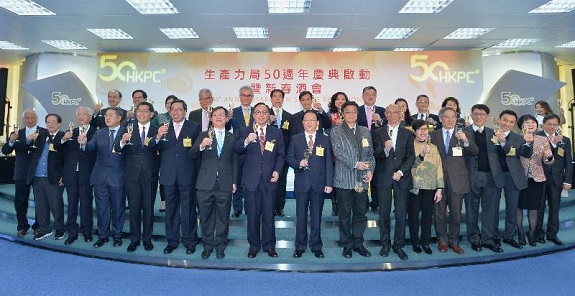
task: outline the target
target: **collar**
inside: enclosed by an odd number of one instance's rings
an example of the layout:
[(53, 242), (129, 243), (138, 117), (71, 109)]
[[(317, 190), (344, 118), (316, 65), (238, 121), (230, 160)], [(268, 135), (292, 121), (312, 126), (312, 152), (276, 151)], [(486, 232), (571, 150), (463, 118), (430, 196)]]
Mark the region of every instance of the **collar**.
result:
[(316, 136), (316, 132), (315, 132), (312, 134), (310, 134), (304, 131), (306, 140), (310, 137), (308, 136), (312, 136), (312, 137), (314, 140)]
[(483, 130), (486, 128), (483, 126), (480, 127), (474, 124), (473, 123), (472, 127), (475, 132), (477, 132), (477, 130), (481, 128)]
[(114, 127), (109, 127), (109, 130), (114, 130), (114, 132), (118, 131), (120, 126), (121, 125), (118, 125)]
[(443, 134), (445, 134), (445, 132), (449, 132), (451, 136), (451, 134), (453, 134), (455, 127), (450, 129), (442, 128)]
[(141, 123), (138, 123), (140, 131), (142, 130), (142, 127), (145, 127), (147, 131), (149, 131), (150, 123), (151, 122), (147, 122), (147, 123), (142, 125)]

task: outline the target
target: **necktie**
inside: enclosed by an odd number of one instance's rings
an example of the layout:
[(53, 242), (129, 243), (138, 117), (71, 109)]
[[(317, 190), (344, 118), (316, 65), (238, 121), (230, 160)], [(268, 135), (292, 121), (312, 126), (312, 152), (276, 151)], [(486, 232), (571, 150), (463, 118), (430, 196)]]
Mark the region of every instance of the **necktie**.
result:
[(178, 138), (180, 133), (181, 128), (181, 124), (179, 123), (177, 124), (175, 124), (174, 127), (175, 134), (176, 138)]
[(551, 144), (554, 144), (554, 138), (553, 134), (549, 134), (548, 139)]
[(141, 146), (144, 147), (145, 143), (145, 139), (146, 135), (145, 130), (145, 126), (142, 126), (142, 131), (140, 136), (141, 138)]
[(224, 139), (223, 135), (223, 131), (218, 131), (217, 136), (217, 148), (218, 158), (221, 154), (221, 153), (223, 145)]
[(393, 135), (393, 129), (390, 127), (388, 130), (388, 134), (391, 139)]
[(373, 115), (373, 111), (372, 113), (371, 107), (367, 108), (370, 109), (366, 112), (367, 118), (367, 125), (368, 129), (372, 130), (371, 129)]
[(355, 128), (351, 128), (352, 133), (355, 134)]
[(248, 126), (250, 121), (250, 117), (249, 110), (247, 107), (242, 108), (244, 109), (244, 118), (245, 126)]
[(265, 146), (264, 145), (265, 141), (265, 137), (263, 129), (263, 127), (260, 127), (260, 136), (259, 134), (260, 148), (261, 153), (263, 156)]
[(209, 113), (205, 110), (201, 112), (203, 112), (202, 125), (202, 131), (206, 131), (208, 129), (209, 123)]
[(114, 141), (115, 135), (114, 137), (115, 131), (114, 129), (110, 129), (109, 140), (109, 147), (111, 150), (114, 143)]
[(281, 113), (279, 108), (275, 108), (275, 111), (274, 112), (276, 116), (276, 126), (279, 128), (281, 128)]
[(311, 153), (313, 150), (314, 144), (313, 140), (313, 136), (311, 135), (309, 135), (308, 148), (308, 149)]
[(450, 152), (449, 151), (450, 139), (451, 139), (450, 132), (448, 131), (446, 131), (445, 136), (445, 145), (446, 153)]

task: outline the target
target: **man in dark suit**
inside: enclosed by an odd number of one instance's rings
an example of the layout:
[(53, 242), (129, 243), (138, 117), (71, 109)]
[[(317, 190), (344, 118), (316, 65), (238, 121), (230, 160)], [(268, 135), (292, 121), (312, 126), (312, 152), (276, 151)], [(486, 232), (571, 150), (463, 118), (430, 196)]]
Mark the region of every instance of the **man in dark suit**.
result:
[[(440, 109), (439, 117), (443, 127), (430, 133), (431, 141), (438, 149), (442, 161), (444, 181), (444, 196), (439, 202), (435, 204), (435, 226), (438, 243), (438, 250), (441, 252), (447, 252), (449, 246), (455, 253), (460, 254), (464, 253), (463, 249), (459, 246), (459, 241), (461, 218), (461, 212), (464, 195), (469, 192), (469, 186), (468, 171), (465, 162), (465, 156), (470, 155), (476, 155), (478, 151), (477, 145), (469, 140), (470, 136), (470, 132), (459, 131), (456, 127), (457, 121), (456, 111), (448, 107)], [(424, 251), (428, 254), (432, 253), (431, 249), (423, 247)], [(446, 211), (449, 206), (449, 213)]]
[(119, 105), (122, 99), (122, 93), (118, 90), (114, 89), (109, 91), (107, 97), (109, 107), (105, 108), (102, 108), (102, 103), (98, 103), (94, 105), (94, 113), (90, 122), (90, 126), (99, 129), (106, 128), (107, 126), (105, 120), (105, 116), (107, 109), (114, 107), (118, 109), (121, 113), (122, 119), (121, 123), (125, 123), (127, 116), (127, 110), (121, 108)]
[(207, 131), (210, 125), (210, 115), (212, 107), (213, 99), (212, 93), (210, 89), (204, 88), (198, 92), (200, 108), (196, 110), (191, 111), (189, 114), (188, 120), (197, 124), (201, 127), (201, 131)]
[[(80, 134), (86, 135), (87, 141), (91, 140), (96, 132), (95, 128), (90, 127), (91, 110), (83, 106), (79, 106), (76, 111), (77, 122), (79, 126), (70, 131), (66, 131), (61, 142), (55, 142), (55, 146), (57, 150), (64, 149), (66, 161), (64, 165), (63, 180), (67, 195), (68, 202), (66, 226), (68, 234), (65, 244), (70, 246), (78, 237), (78, 231), (83, 234), (85, 242), (92, 242), (93, 220), (93, 187), (89, 180), (96, 158), (96, 152), (85, 153), (80, 150), (80, 146), (77, 141)], [(80, 216), (80, 226), (77, 222), (78, 212)]]
[(412, 119), (418, 119), (426, 121), (428, 125), (432, 125), (435, 130), (439, 129), (441, 128), (441, 124), (438, 116), (434, 114), (429, 113), (429, 109), (430, 101), (427, 95), (419, 95), (416, 100), (416, 105), (418, 112), (412, 115)]
[[(129, 111), (127, 111), (126, 116), (126, 125), (128, 122), (132, 122), (133, 124), (137, 124), (136, 112), (137, 108), (138, 105), (143, 102), (147, 102), (148, 95), (147, 94), (144, 90), (139, 89), (132, 91), (132, 103), (133, 103)], [(153, 111), (155, 112), (152, 112), (152, 119), (158, 115), (157, 111)]]
[[(517, 119), (517, 114), (511, 110), (504, 110), (500, 113), (499, 120), (499, 129), (495, 131), (498, 144), (497, 149), (503, 180), (504, 178), (503, 189), (505, 196), (505, 229), (503, 233), (503, 242), (515, 248), (522, 249), (522, 245), (514, 239), (517, 229), (517, 211), (520, 192), (528, 186), (527, 179), (520, 157), (531, 158), (533, 151), (532, 145), (527, 145), (525, 140), (533, 141), (533, 135), (529, 133), (523, 136), (510, 131), (515, 126)], [(497, 231), (499, 222), (497, 215), (496, 225)]]
[[(481, 251), (482, 247), (488, 248), (494, 252), (499, 253), (503, 252), (498, 239), (497, 240), (498, 232), (496, 222), (499, 218), (499, 204), (501, 189), (504, 185), (504, 181), (496, 145), (497, 139), (494, 135), (493, 129), (486, 127), (485, 123), (488, 117), (490, 111), (489, 107), (483, 104), (477, 104), (472, 107), (472, 113), (473, 125), (463, 128), (470, 136), (470, 141), (476, 144), (478, 148), (478, 155), (466, 155), (466, 163), (469, 174), (470, 191), (465, 198), (467, 230), (468, 239), (474, 251)], [(481, 205), (481, 231), (479, 227), (479, 220), (480, 216), (479, 211)]]
[(192, 122), (186, 120), (187, 104), (181, 100), (174, 100), (170, 107), (170, 114), (172, 118), (169, 127), (160, 126), (154, 140), (149, 142), (149, 149), (153, 151), (159, 151), (161, 159), (160, 164), (160, 183), (164, 188), (166, 203), (166, 217), (165, 228), (168, 245), (163, 250), (164, 254), (170, 254), (177, 248), (180, 242), (186, 247), (186, 254), (193, 254), (199, 241), (197, 233), (196, 193), (195, 188), (197, 173), (196, 161), (187, 154), (200, 133), (200, 126)]
[(331, 126), (331, 120), (329, 115), (323, 109), (321, 105), (318, 101), (314, 99), (312, 93), (308, 91), (304, 91), (299, 94), (299, 100), (302, 107), (302, 110), (292, 115), (292, 120), (289, 127), (291, 136), (304, 132), (303, 124), (302, 124), (304, 112), (308, 110), (313, 110), (317, 111), (320, 115), (320, 123), (318, 126), (318, 130), (320, 133), (324, 133), (324, 130), (328, 130)]
[[(274, 89), (270, 94), (272, 106), (272, 113), (270, 117), (270, 124), (281, 130), (284, 141), (284, 147), (288, 149), (291, 137), (289, 127), (291, 120), (292, 114), (286, 111), (283, 107), (283, 105), (285, 94), (281, 89)], [(287, 175), (289, 167), (287, 160), (280, 174), (280, 178), (278, 182), (278, 189), (276, 195), (276, 202), (275, 215), (281, 217), (285, 216), (284, 211), (285, 201), (286, 195)]]
[(535, 233), (538, 242), (544, 242), (545, 235), (549, 241), (553, 242), (555, 245), (562, 246), (563, 242), (559, 239), (557, 235), (559, 228), (559, 219), (560, 199), (562, 195), (562, 191), (566, 192), (571, 189), (572, 176), (573, 172), (572, 165), (572, 148), (570, 139), (557, 132), (560, 125), (560, 119), (558, 115), (554, 114), (549, 114), (544, 117), (543, 122), (543, 131), (537, 133), (549, 139), (555, 161), (550, 165), (544, 165), (545, 174), (547, 181), (545, 187), (545, 201), (547, 201), (548, 210), (547, 231), (543, 231), (544, 210), (538, 211), (538, 217)]
[(128, 128), (134, 128), (131, 132), (129, 130), (123, 134), (121, 141), (115, 144), (116, 150), (120, 151), (125, 155), (126, 161), (126, 166), (125, 187), (129, 202), (130, 216), (130, 238), (131, 242), (127, 248), (127, 252), (134, 252), (140, 244), (142, 239), (145, 251), (151, 251), (154, 247), (152, 243), (153, 219), (153, 196), (156, 192), (154, 190), (158, 181), (159, 157), (156, 151), (151, 151), (148, 149), (149, 143), (157, 132), (158, 127), (151, 125), (150, 121), (154, 110), (153, 106), (147, 102), (143, 102), (138, 105), (136, 112), (137, 123), (128, 122)]
[[(29, 151), (28, 147), (32, 144), (31, 135), (40, 132), (47, 132), (44, 128), (37, 126), (37, 114), (33, 109), (28, 109), (23, 112), (22, 117), (25, 127), (18, 130), (18, 133), (13, 133), (9, 136), (9, 140), (2, 146), (2, 153), (7, 155), (15, 151), (16, 155), (14, 175), (15, 187), (14, 205), (17, 221), (17, 235), (21, 237), (25, 236), (30, 226), (27, 219), (28, 203), (31, 185), (26, 182), (31, 159), (32, 155)], [(36, 236), (38, 230), (38, 223), (36, 221), (32, 226)]]
[(225, 249), (228, 243), (229, 223), (229, 216), (231, 205), (231, 196), (237, 190), (239, 165), (238, 156), (233, 149), (237, 136), (230, 132), (225, 130), (227, 110), (220, 106), (213, 109), (211, 113), (212, 131), (201, 132), (197, 141), (188, 153), (195, 159), (200, 159), (201, 164), (196, 184), (198, 204), (202, 229), (202, 241), (204, 249), (201, 255), (202, 259), (208, 259), (215, 248), (217, 259), (225, 258)]
[(241, 186), (244, 188), (247, 220), (247, 236), (250, 247), (248, 254), (249, 259), (256, 257), (261, 248), (271, 257), (278, 257), (274, 247), (276, 243), (274, 219), (275, 197), (280, 173), (285, 163), (285, 151), (282, 132), (274, 126), (267, 126), (270, 110), (264, 103), (259, 103), (254, 106), (253, 113), (254, 122), (253, 126), (243, 128), (239, 131), (237, 140), (234, 148), (237, 153), (244, 155), (244, 163), (242, 169), (242, 175)]
[(403, 260), (409, 258), (403, 249), (405, 245), (405, 227), (408, 199), (408, 192), (412, 187), (411, 169), (415, 161), (414, 136), (412, 132), (400, 126), (400, 107), (391, 103), (386, 109), (387, 125), (373, 132), (374, 154), (376, 161), (376, 178), (379, 202), (380, 239), (383, 246), (380, 252), (381, 256), (386, 257), (391, 247), (390, 232), (390, 219), (392, 198), (395, 210), (395, 225), (393, 251)]
[(107, 109), (104, 116), (107, 128), (99, 129), (88, 143), (86, 135), (78, 135), (78, 142), (86, 153), (96, 151), (96, 161), (90, 178), (90, 182), (94, 187), (98, 225), (98, 240), (92, 245), (96, 248), (101, 247), (109, 241), (109, 237), (113, 236), (114, 242), (113, 247), (122, 246), (122, 240), (121, 236), (124, 223), (125, 201), (126, 199), (124, 191), (125, 175), (125, 158), (120, 152), (115, 150), (114, 144), (120, 141), (122, 134), (127, 130), (119, 125), (122, 119), (122, 113), (119, 108), (113, 107)]
[[(43, 132), (32, 134), (31, 137), (35, 142), (36, 148), (31, 150), (32, 156), (27, 177), (27, 183), (32, 184), (34, 192), (34, 198), (36, 206), (36, 216), (39, 226), (39, 232), (34, 236), (34, 240), (40, 240), (52, 235), (52, 229), (55, 229), (54, 240), (60, 240), (65, 236), (63, 193), (63, 187), (62, 178), (64, 166), (64, 151), (54, 149), (54, 142), (60, 141), (64, 133), (58, 130), (61, 123), (61, 116), (50, 112), (45, 118), (47, 132)], [(53, 227), (50, 221), (50, 212), (54, 219)]]
[(304, 115), (303, 123), (305, 132), (294, 136), (287, 153), (287, 161), (294, 170), (295, 174), (294, 188), (296, 199), (296, 239), (293, 257), (300, 258), (307, 248), (308, 242), (307, 222), (308, 210), (311, 218), (309, 246), (316, 258), (324, 258), (322, 249), (323, 245), (321, 238), (321, 219), (324, 201), (324, 193), (331, 193), (333, 185), (333, 162), (331, 158), (332, 152), (329, 138), (315, 131), (320, 118), (318, 113), (309, 109)]

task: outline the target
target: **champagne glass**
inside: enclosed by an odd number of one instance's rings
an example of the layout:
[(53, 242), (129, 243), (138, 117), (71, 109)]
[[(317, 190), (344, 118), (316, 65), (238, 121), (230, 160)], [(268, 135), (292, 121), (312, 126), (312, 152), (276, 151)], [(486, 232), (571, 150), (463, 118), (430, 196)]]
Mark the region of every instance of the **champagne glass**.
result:
[(522, 134), (524, 135), (528, 133), (529, 133), (529, 131), (526, 125), (524, 123), (522, 126)]
[[(36, 143), (36, 139), (32, 140), (32, 145), (29, 147), (33, 149), (39, 148), (35, 145)], [(39, 134), (39, 128), (37, 127), (36, 126), (35, 133)]]
[[(370, 111), (372, 115), (372, 117), (373, 119), (373, 115), (376, 114), (375, 105), (371, 105), (373, 106), (369, 107)], [(379, 123), (372, 119), (372, 121), (372, 123), (376, 126), (374, 127), (379, 127)]]
[[(435, 128), (434, 124), (428, 123), (427, 124), (427, 125), (429, 132), (433, 131)], [(430, 117), (430, 112), (428, 108), (426, 111), (426, 123), (427, 121)]]
[[(309, 161), (309, 159), (312, 153), (309, 149), (307, 149), (304, 151), (303, 158), (304, 160)], [(309, 168), (309, 164), (308, 162), (308, 166), (304, 167), (303, 170), (310, 170)]]
[[(162, 126), (169, 127), (170, 122), (166, 119), (164, 119), (163, 124), (164, 125)], [(161, 140), (164, 141), (169, 141), (166, 136), (168, 134), (165, 134), (163, 135)]]
[[(133, 132), (133, 122), (132, 124), (131, 122), (127, 124), (127, 134), (128, 132), (131, 136)], [(133, 143), (131, 143), (131, 137), (127, 144), (125, 145), (133, 145)]]
[(67, 127), (69, 127), (69, 131), (72, 132), (73, 132), (73, 130), (75, 126), (73, 122), (69, 122), (69, 126)]
[(98, 117), (103, 117), (104, 115), (102, 113), (102, 109), (103, 105), (102, 101), (98, 99), (96, 103), (96, 106), (97, 104), (100, 108), (98, 112)]
[[(208, 133), (209, 139), (213, 141), (215, 137), (215, 132), (213, 128), (213, 126), (212, 126), (208, 129)], [(212, 150), (212, 144), (210, 144), (210, 145), (206, 147), (206, 150)]]
[(493, 128), (495, 133), (497, 133), (499, 131), (500, 127), (499, 123), (499, 119), (495, 117), (492, 117)]
[[(560, 126), (557, 126), (557, 128), (555, 132), (555, 136), (561, 136), (562, 134), (562, 130)], [(557, 144), (561, 145), (565, 144), (563, 143), (563, 139), (561, 139), (561, 141)]]
[[(257, 136), (258, 134), (259, 127), (257, 123), (254, 122), (253, 127), (254, 132), (256, 135)], [(257, 143), (257, 139), (258, 137), (256, 137), (252, 143)]]

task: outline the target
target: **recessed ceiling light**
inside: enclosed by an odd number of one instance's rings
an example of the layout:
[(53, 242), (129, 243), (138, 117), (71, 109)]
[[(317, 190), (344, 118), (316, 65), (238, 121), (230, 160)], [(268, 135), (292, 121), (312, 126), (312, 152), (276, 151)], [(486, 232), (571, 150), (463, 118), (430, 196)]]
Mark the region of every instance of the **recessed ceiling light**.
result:
[(87, 48), (80, 44), (70, 40), (42, 40), (42, 42), (62, 50), (76, 50), (87, 49)]
[(444, 38), (445, 39), (474, 39), (491, 31), (494, 28), (459, 28)]
[(157, 53), (180, 53), (183, 51), (179, 48), (150, 48), (151, 51)]
[(212, 48), (210, 49), (214, 52), (241, 52), (240, 48)]
[(132, 39), (134, 38), (122, 30), (120, 29), (86, 29), (89, 31), (99, 37), (103, 39), (117, 40), (118, 39)]
[(565, 43), (561, 45), (555, 47), (560, 48), (575, 48), (575, 41), (570, 41), (572, 42)]
[(195, 39), (199, 38), (199, 35), (191, 28), (160, 28), (161, 31), (170, 39)]
[(455, 0), (410, 0), (398, 13), (439, 13), (441, 11)]
[(12, 43), (8, 41), (0, 41), (0, 49), (7, 50), (28, 50), (28, 48), (23, 47), (16, 44)]
[(268, 38), (268, 30), (267, 28), (259, 27), (233, 27), (233, 29), (235, 33), (237, 38)]
[(305, 38), (317, 38), (330, 39), (334, 39), (338, 37), (341, 32), (341, 29), (337, 28), (329, 27), (310, 27), (307, 29), (307, 33)]
[(524, 46), (529, 45), (536, 42), (540, 40), (541, 39), (509, 39), (507, 40), (502, 42), (491, 47), (496, 48), (515, 48)]
[(575, 10), (575, 0), (552, 0), (530, 11), (529, 13), (567, 13), (572, 11)]
[(350, 52), (359, 51), (363, 50), (361, 48), (353, 47), (341, 47), (339, 48), (333, 48), (332, 51), (335, 52)]
[(0, 3), (0, 7), (4, 8), (18, 15), (55, 15), (55, 13), (33, 1), (29, 0), (2, 0)]
[(272, 52), (299, 52), (302, 50), (298, 47), (273, 47), (272, 50)]
[(412, 34), (418, 30), (418, 28), (385, 28), (374, 38), (377, 39), (405, 39), (412, 35)]
[(126, 2), (136, 9), (139, 13), (144, 14), (176, 14), (180, 12), (178, 10), (170, 0), (126, 0)]
[(425, 49), (422, 47), (398, 47), (400, 48), (395, 48), (394, 51), (421, 51)]
[(311, 0), (268, 0), (268, 9), (269, 13), (293, 13), (291, 14), (300, 13), (306, 13), (310, 11)]

